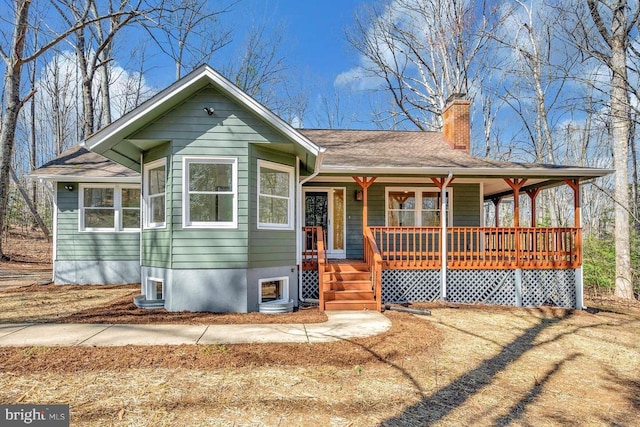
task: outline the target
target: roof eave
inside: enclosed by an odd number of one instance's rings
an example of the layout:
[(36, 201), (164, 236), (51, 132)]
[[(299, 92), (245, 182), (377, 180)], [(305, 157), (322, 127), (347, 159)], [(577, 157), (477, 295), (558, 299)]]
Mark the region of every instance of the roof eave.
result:
[(568, 177), (593, 178), (605, 176), (615, 171), (610, 169), (582, 168), (577, 168), (573, 167), (548, 169), (546, 168), (502, 168), (432, 167), (354, 167), (325, 165), (321, 167), (321, 174), (345, 174), (368, 175), (417, 175), (446, 176), (450, 171), (455, 176), (482, 177)]
[(136, 177), (92, 177), (72, 175), (39, 174), (29, 174), (29, 178), (55, 182), (85, 182), (92, 183), (90, 182), (101, 183), (140, 183), (141, 180), (140, 176)]
[(124, 138), (137, 130), (142, 125), (146, 124), (145, 118), (152, 117), (179, 102), (207, 84), (212, 83), (219, 89), (236, 101), (242, 104), (287, 137), (298, 144), (311, 154), (317, 157), (321, 148), (318, 146), (272, 112), (215, 71), (210, 67), (205, 65), (189, 74), (154, 96), (147, 106), (143, 104), (109, 125), (88, 137), (81, 145), (90, 150), (111, 158), (107, 152)]

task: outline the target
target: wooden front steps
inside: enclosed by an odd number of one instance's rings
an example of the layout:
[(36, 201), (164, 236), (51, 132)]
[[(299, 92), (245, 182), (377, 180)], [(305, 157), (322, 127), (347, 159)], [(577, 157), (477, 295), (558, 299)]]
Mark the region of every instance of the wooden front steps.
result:
[(323, 310), (361, 310), (365, 309), (376, 310), (376, 305), (373, 288), (371, 281), (371, 274), (366, 263), (360, 260), (333, 260), (326, 264), (324, 276), (324, 306)]

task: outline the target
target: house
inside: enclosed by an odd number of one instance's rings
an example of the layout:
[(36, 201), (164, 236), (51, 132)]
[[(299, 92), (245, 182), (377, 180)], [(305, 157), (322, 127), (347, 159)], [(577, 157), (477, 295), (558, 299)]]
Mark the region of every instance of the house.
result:
[[(610, 170), (497, 161), (477, 158), (470, 154), (469, 101), (453, 96), (444, 114), (444, 132), (375, 131), (295, 129), (209, 67), (203, 65), (87, 139), (83, 143), (34, 171), (33, 176), (52, 182), (55, 194), (54, 283), (141, 283), (141, 295), (134, 300), (139, 306), (194, 311), (235, 312), (287, 310), (302, 300), (318, 300), (322, 309), (380, 309), (382, 302), (444, 299), (452, 302), (536, 306), (548, 304), (582, 308), (582, 247), (580, 221), (580, 186), (583, 181), (606, 175)], [(535, 199), (541, 189), (567, 184), (574, 191), (575, 226), (566, 228), (520, 227), (520, 194), (530, 196), (535, 216)], [(497, 210), (503, 197), (514, 199), (513, 227), (483, 224), (484, 201), (494, 201)]]

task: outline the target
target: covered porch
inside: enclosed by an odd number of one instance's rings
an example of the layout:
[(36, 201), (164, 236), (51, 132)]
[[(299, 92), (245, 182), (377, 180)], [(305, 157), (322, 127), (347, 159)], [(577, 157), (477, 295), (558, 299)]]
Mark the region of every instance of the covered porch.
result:
[[(406, 226), (373, 226), (368, 224), (368, 189), (376, 177), (352, 177), (362, 190), (362, 258), (359, 262), (328, 259), (326, 231), (321, 227), (302, 227), (302, 298), (319, 300), (321, 309), (329, 309), (334, 306), (344, 309), (348, 306), (381, 310), (383, 303), (439, 300), (463, 303), (479, 303), (522, 306), (538, 306), (548, 304), (571, 308), (582, 308), (582, 252), (580, 178), (569, 178), (553, 181), (506, 177), (502, 179), (509, 189), (508, 193), (496, 185), (494, 192), (484, 193), (484, 201), (494, 201), (496, 223), (491, 226), (452, 226), (447, 223), (447, 188), (455, 179), (450, 176), (430, 178), (441, 192), (439, 226), (420, 227)], [(574, 193), (574, 227), (536, 227), (536, 199), (541, 189), (559, 185), (566, 184)], [(511, 227), (501, 227), (499, 223), (500, 202), (510, 197), (513, 201), (513, 218)], [(530, 197), (531, 227), (520, 227), (520, 197), (523, 193)], [(357, 285), (350, 275), (339, 273), (351, 269), (358, 269), (357, 290), (370, 290), (370, 294), (356, 293), (341, 295), (339, 291)], [(352, 302), (348, 305), (333, 303), (343, 297), (356, 301), (356, 296), (372, 298), (369, 304)], [(366, 277), (367, 286), (360, 282)]]

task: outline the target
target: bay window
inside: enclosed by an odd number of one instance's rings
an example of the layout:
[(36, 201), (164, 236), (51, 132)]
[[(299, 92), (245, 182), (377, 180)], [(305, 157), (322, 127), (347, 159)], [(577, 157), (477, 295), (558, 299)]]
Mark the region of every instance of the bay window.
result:
[(293, 211), (294, 206), (293, 202), (294, 198), (294, 168), (279, 164), (258, 160), (258, 228), (267, 229), (283, 229), (292, 230), (294, 214)]
[(145, 211), (145, 228), (162, 228), (166, 226), (166, 193), (166, 159), (161, 159), (144, 165)]
[(222, 228), (235, 228), (237, 224), (237, 158), (206, 158), (185, 158), (183, 170), (183, 227)]

